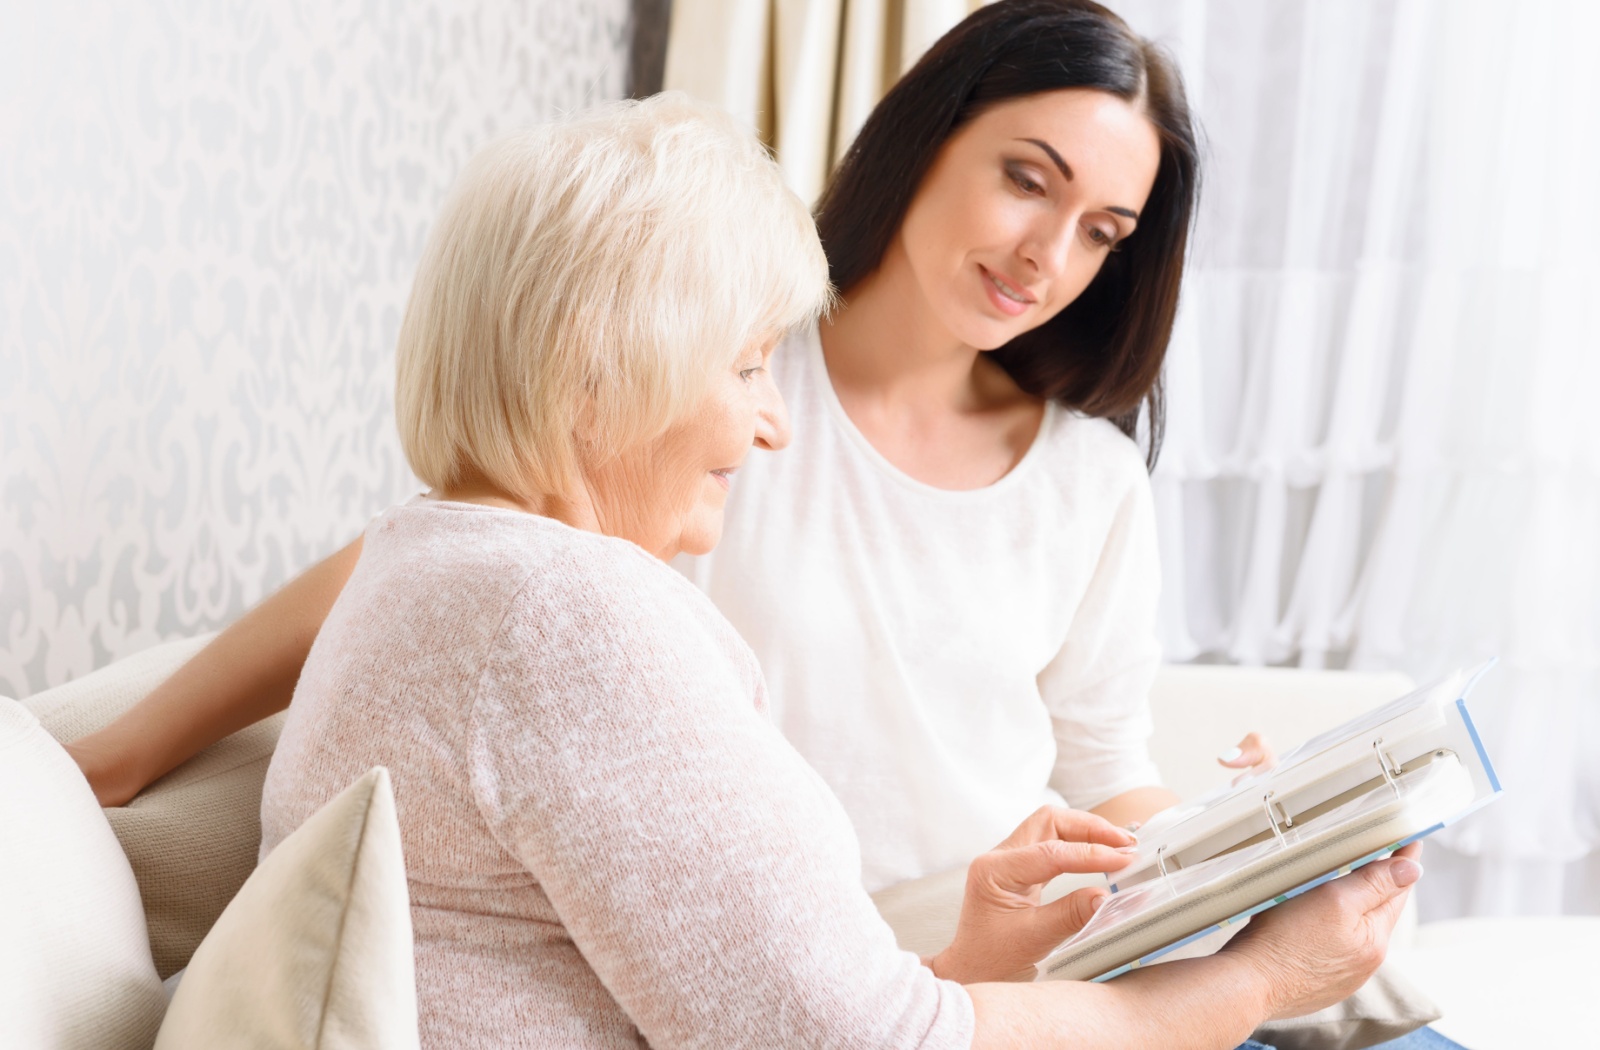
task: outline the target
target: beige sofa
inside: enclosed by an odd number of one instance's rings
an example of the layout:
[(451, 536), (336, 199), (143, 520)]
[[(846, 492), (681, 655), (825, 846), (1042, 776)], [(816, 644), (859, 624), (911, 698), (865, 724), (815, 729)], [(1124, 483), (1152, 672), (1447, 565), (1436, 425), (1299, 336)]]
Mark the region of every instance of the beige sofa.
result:
[[(254, 866), (259, 835), (258, 810), (261, 783), (282, 718), (245, 730), (209, 749), (158, 782), (128, 806), (104, 811), (138, 878), (157, 970), (164, 978), (181, 968)], [(1580, 994), (1600, 988), (1600, 976), (1591, 947), (1600, 937), (1600, 919), (1565, 918), (1552, 920), (1461, 920), (1418, 927), (1411, 921), (1398, 932), (1392, 958), (1445, 1012), (1435, 1027), (1472, 1049), (1600, 1045), (1587, 1018), (1592, 1012)], [(1171, 786), (1185, 796), (1213, 787), (1225, 774), (1211, 757), (1254, 728), (1285, 747), (1408, 689), (1403, 676), (1200, 667), (1165, 668), (1155, 689), (1155, 756)], [(198, 638), (159, 645), (63, 687), (37, 694), (24, 702), (48, 731), (65, 741), (103, 725), (161, 681), (207, 641)], [(876, 901), (906, 947), (928, 954), (948, 942), (959, 906), (962, 872), (950, 872), (879, 893)]]

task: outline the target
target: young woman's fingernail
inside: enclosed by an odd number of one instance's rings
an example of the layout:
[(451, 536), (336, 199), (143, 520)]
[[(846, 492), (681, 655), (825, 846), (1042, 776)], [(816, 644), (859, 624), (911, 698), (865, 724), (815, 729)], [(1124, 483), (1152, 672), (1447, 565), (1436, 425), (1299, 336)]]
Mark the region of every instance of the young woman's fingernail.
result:
[(1125, 830), (1131, 834), (1136, 833), (1138, 829), (1142, 826), (1142, 822), (1138, 821), (1134, 821), (1124, 826)]
[(1114, 848), (1118, 853), (1137, 853), (1140, 847), (1136, 844), (1126, 846)]
[(1218, 756), (1219, 761), (1226, 763), (1235, 761), (1241, 757), (1243, 753), (1242, 749), (1238, 747), (1233, 747)]

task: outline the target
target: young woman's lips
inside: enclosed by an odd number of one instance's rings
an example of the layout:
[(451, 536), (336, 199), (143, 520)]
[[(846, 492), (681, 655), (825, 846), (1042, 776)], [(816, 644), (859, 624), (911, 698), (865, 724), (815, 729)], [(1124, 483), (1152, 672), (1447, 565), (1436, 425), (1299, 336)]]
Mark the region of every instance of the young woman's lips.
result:
[[(1013, 298), (1001, 290), (1001, 286), (993, 274), (980, 265), (982, 281), (991, 303), (1002, 312), (1011, 317), (1019, 316), (1028, 310), (1032, 303)], [(1007, 288), (1014, 293), (1018, 293), (1016, 289), (1007, 282)]]

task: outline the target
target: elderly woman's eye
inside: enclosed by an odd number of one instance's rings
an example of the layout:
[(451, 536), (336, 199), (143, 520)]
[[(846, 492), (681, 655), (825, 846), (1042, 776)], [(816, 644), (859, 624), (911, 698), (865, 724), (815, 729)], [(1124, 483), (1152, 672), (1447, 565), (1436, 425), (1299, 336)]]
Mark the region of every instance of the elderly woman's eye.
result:
[(741, 379), (747, 382), (754, 376), (764, 371), (764, 367), (758, 366), (753, 368), (743, 369), (738, 373)]

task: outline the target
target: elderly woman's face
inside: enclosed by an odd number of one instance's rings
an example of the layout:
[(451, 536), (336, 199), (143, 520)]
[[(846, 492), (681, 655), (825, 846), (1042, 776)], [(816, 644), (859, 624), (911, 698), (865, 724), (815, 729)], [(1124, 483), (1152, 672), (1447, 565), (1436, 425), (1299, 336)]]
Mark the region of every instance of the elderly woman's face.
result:
[(752, 446), (777, 451), (789, 442), (787, 411), (766, 367), (777, 340), (747, 347), (730, 368), (714, 376), (707, 396), (699, 408), (652, 443), (587, 473), (588, 485), (602, 532), (629, 539), (665, 560), (682, 553), (702, 554), (711, 550), (721, 537), (725, 501), (738, 469)]

